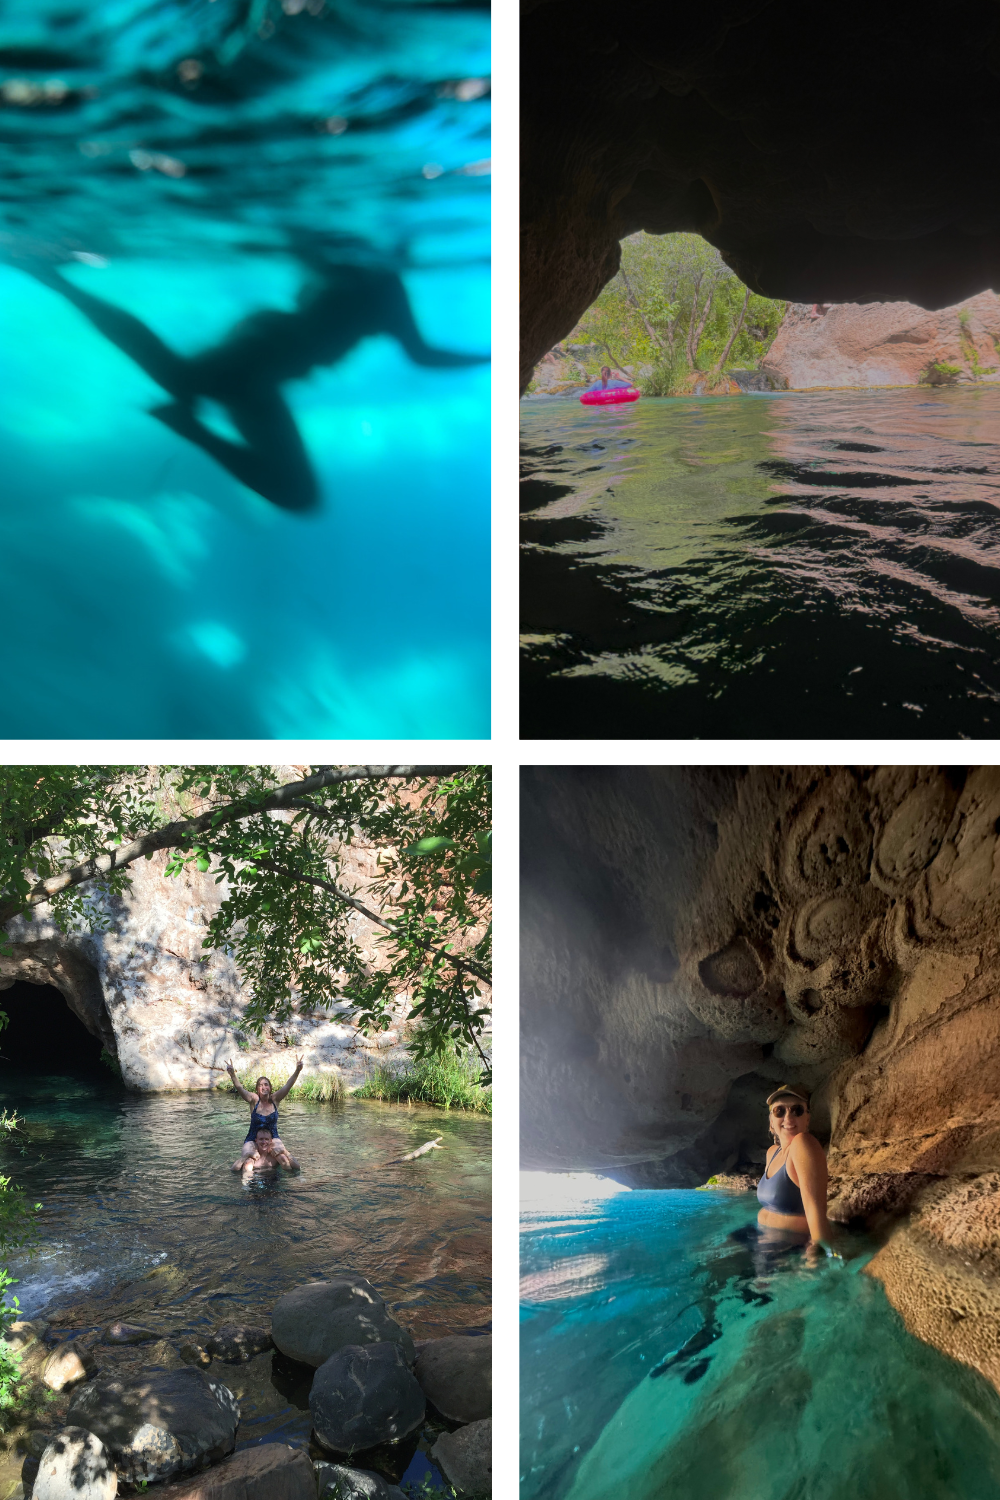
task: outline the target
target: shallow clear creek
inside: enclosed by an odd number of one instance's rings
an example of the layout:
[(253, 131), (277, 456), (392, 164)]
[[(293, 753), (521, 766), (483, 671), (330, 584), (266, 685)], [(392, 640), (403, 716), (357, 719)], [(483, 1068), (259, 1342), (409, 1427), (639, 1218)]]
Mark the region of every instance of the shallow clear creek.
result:
[(576, 398), (529, 398), (522, 403), (524, 544), (522, 563), (524, 736), (606, 737), (608, 721), (624, 737), (984, 737), (1000, 731), (1000, 389), (964, 387), (951, 390), (838, 391), (724, 398), (642, 400), (629, 407), (584, 408)]
[[(4, 639), (30, 644), (31, 668), (10, 675), (0, 707), (0, 733), (10, 736), (457, 736), (489, 734), (489, 363), (452, 367), (415, 360), (404, 346), (408, 316), (432, 349), (485, 357), (489, 340), (489, 15), (479, 7), (419, 0), (121, 0), (76, 6), (57, 0), (10, 0), (0, 8), (0, 620)], [(380, 326), (338, 342), (374, 310), (343, 272), (399, 275), (403, 292)], [(242, 329), (192, 403), (165, 373), (214, 355)], [(299, 470), (313, 475), (314, 507), (290, 510)], [(234, 471), (266, 475), (267, 499)]]
[(666, 1495), (704, 1500), (989, 1500), (1000, 1490), (1000, 1397), (980, 1376), (910, 1336), (877, 1282), (861, 1273), (873, 1246), (849, 1236), (851, 1259), (808, 1269), (800, 1253), (765, 1260), (747, 1233), (756, 1220), (756, 1197), (705, 1191), (631, 1191), (589, 1200), (581, 1189), (568, 1198), (565, 1177), (531, 1174), (536, 1181), (522, 1217), (521, 1462), (523, 1500), (656, 1500)]
[[(352, 1100), (340, 1106), (287, 1099), (281, 1106), (282, 1137), (303, 1167), (301, 1175), (245, 1185), (229, 1170), (246, 1133), (249, 1109), (231, 1096), (202, 1094), (136, 1096), (109, 1081), (2, 1070), (0, 1101), (22, 1117), (21, 1152), (7, 1145), (0, 1166), (42, 1204), (40, 1254), (11, 1262), (23, 1313), (54, 1316), (63, 1336), (79, 1335), (135, 1306), (138, 1320), (176, 1341), (202, 1341), (221, 1322), (265, 1322), (278, 1295), (294, 1286), (344, 1271), (370, 1278), (392, 1312), (418, 1339), (487, 1328), (490, 1322), (490, 1121), (435, 1109)], [(273, 1352), (241, 1365), (218, 1366), (242, 1403), (237, 1448), (277, 1438), (302, 1447), (309, 1438), (308, 1379)], [(405, 1164), (380, 1166), (440, 1133), (444, 1149)]]

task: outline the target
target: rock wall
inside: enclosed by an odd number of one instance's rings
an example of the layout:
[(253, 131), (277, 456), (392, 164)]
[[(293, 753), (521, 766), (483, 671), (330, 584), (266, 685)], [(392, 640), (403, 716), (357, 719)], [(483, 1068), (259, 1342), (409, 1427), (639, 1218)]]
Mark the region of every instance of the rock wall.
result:
[[(787, 1), (720, 0), (713, 7), (665, 8), (656, 0), (524, 0), (521, 30), (522, 280), (523, 390), (538, 359), (569, 333), (619, 266), (619, 242), (634, 230), (697, 232), (716, 245), (747, 285), (763, 295), (797, 301), (908, 301), (924, 307), (947, 307), (1000, 283), (1000, 220), (994, 103), (1000, 70), (1000, 13), (990, 0), (964, 0), (949, 10), (947, 26), (908, 25), (900, 16), (860, 4), (810, 8)], [(950, 102), (959, 84), (962, 105)]]
[(1000, 1383), (1000, 767), (527, 768), (523, 778), (522, 1150), (526, 1166), (602, 1170), (637, 1185), (686, 1186), (761, 1162), (768, 1142), (765, 1097), (778, 1081), (801, 1081), (813, 1089), (813, 1131), (828, 1144), (833, 1219), (897, 1226), (870, 1266), (913, 1331)]
[[(368, 1057), (397, 1062), (405, 1058), (405, 1023), (375, 1039), (362, 1037), (350, 1023), (348, 1008), (335, 1001), (327, 1013), (268, 1027), (260, 1042), (243, 1035), (241, 1023), (246, 1002), (234, 964), (225, 954), (203, 950), (202, 939), (226, 892), (227, 884), (216, 885), (214, 872), (201, 874), (190, 865), (180, 877), (165, 879), (166, 852), (132, 865), (132, 889), (122, 897), (96, 902), (110, 922), (106, 932), (61, 934), (44, 911), (29, 923), (17, 918), (7, 929), (14, 946), (13, 957), (0, 957), (0, 991), (18, 980), (52, 985), (66, 997), (68, 1006), (119, 1062), (126, 1085), (139, 1090), (185, 1090), (209, 1088), (223, 1078), (225, 1062), (234, 1057), (237, 1067), (289, 1074), (297, 1051), (304, 1056), (304, 1071), (312, 1075), (335, 1074), (348, 1089), (364, 1082)], [(360, 885), (374, 873), (375, 851), (353, 846), (343, 866), (348, 886)], [(347, 919), (362, 946), (375, 956), (376, 929), (364, 918), (353, 912)]]
[(955, 384), (977, 379), (976, 364), (984, 373), (977, 377), (986, 380), (1000, 379), (1000, 297), (991, 290), (935, 313), (906, 302), (832, 305), (825, 312), (800, 303), (791, 305), (762, 366), (778, 388), (915, 386), (930, 373), (930, 383), (946, 383), (931, 367), (938, 363), (956, 368)]

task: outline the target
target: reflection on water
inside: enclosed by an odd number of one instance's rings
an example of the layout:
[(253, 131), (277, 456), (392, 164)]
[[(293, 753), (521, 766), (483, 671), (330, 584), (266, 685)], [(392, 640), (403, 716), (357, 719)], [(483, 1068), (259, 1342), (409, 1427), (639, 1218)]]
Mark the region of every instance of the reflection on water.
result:
[[(536, 1208), (522, 1216), (521, 1463), (523, 1500), (658, 1500), (665, 1495), (711, 1500), (909, 1500), (988, 1500), (1000, 1485), (1000, 1397), (982, 1378), (909, 1336), (876, 1281), (860, 1273), (871, 1247), (853, 1238), (854, 1259), (809, 1268), (800, 1249), (776, 1251), (755, 1238), (756, 1198), (672, 1190), (631, 1192), (557, 1213)], [(599, 1275), (578, 1276), (581, 1262), (605, 1262)], [(554, 1300), (546, 1289), (575, 1284), (575, 1294)]]
[[(283, 1137), (303, 1167), (302, 1175), (244, 1186), (228, 1169), (246, 1134), (247, 1107), (230, 1097), (215, 1094), (135, 1096), (101, 1082), (63, 1077), (26, 1077), (5, 1069), (0, 1077), (0, 1100), (23, 1116), (24, 1156), (7, 1147), (1, 1167), (43, 1204), (41, 1254), (11, 1263), (20, 1304), (28, 1316), (79, 1303), (92, 1307), (95, 1323), (108, 1320), (122, 1287), (160, 1266), (170, 1295), (159, 1300), (154, 1327), (167, 1329), (173, 1338), (203, 1340), (219, 1323), (266, 1320), (276, 1298), (294, 1285), (347, 1271), (369, 1276), (399, 1320), (419, 1338), (481, 1328), (490, 1322), (490, 1124), (482, 1119), (430, 1109), (351, 1101), (341, 1107), (287, 1100), (282, 1106)], [(309, 1423), (297, 1368), (279, 1401), (269, 1355), (240, 1370), (240, 1379), (250, 1383), (240, 1440), (279, 1428), (306, 1439)], [(385, 1169), (379, 1165), (440, 1133), (445, 1150)]]
[[(6, 638), (30, 641), (32, 667), (11, 678), (0, 715), (6, 735), (422, 735), (487, 733), (488, 690), (488, 16), (473, 6), (379, 0), (133, 0), (68, 9), (58, 0), (8, 4), (0, 15), (0, 163), (6, 187), (0, 213), (0, 569)], [(426, 581), (449, 572), (448, 598)]]
[(524, 634), (524, 735), (606, 737), (611, 722), (616, 736), (696, 737), (893, 735), (982, 737), (1000, 732), (1000, 669), (995, 644), (1000, 615), (1000, 390), (964, 388), (643, 401), (629, 408), (588, 409), (571, 399), (527, 400), (522, 407), (525, 481), (522, 615)]

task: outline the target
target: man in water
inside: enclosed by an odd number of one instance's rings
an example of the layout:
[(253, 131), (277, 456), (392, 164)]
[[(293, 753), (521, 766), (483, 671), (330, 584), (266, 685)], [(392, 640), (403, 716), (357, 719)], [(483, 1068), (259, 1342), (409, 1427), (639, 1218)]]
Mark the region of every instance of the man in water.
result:
[(299, 1170), (299, 1165), (284, 1146), (277, 1146), (269, 1130), (262, 1128), (257, 1131), (255, 1139), (256, 1149), (254, 1155), (235, 1161), (230, 1170), (241, 1173), (244, 1181), (248, 1180), (253, 1174), (275, 1171), (281, 1166), (291, 1173)]
[[(282, 509), (304, 512), (317, 506), (320, 489), (292, 414), (279, 387), (285, 382), (306, 377), (314, 368), (338, 363), (367, 335), (392, 335), (416, 364), (430, 368), (460, 368), (488, 362), (489, 356), (447, 352), (427, 345), (417, 327), (402, 280), (395, 273), (359, 267), (307, 262), (318, 279), (303, 286), (294, 313), (263, 309), (241, 320), (218, 345), (188, 359), (176, 354), (136, 316), (73, 285), (53, 265), (34, 259), (19, 262), (21, 268), (67, 299), (174, 399), (149, 411), (152, 416), (213, 457), (238, 480)], [(200, 397), (224, 406), (244, 442), (232, 442), (203, 424), (195, 408)]]

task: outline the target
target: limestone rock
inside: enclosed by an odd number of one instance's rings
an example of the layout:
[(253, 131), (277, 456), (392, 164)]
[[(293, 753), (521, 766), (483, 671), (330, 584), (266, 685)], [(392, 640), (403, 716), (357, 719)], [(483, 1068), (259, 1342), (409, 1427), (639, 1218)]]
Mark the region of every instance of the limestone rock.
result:
[(118, 1477), (107, 1448), (95, 1434), (82, 1428), (72, 1426), (63, 1429), (48, 1442), (41, 1455), (32, 1490), (33, 1500), (107, 1500), (111, 1500), (118, 1493)]
[(396, 1342), (383, 1342), (343, 1347), (318, 1368), (308, 1399), (314, 1430), (320, 1443), (331, 1451), (349, 1453), (404, 1438), (423, 1422), (425, 1411), (425, 1397)]
[(179, 1354), (184, 1363), (194, 1366), (207, 1367), (212, 1363), (212, 1356), (205, 1348), (198, 1344), (189, 1342), (180, 1346)]
[(94, 1431), (111, 1450), (120, 1476), (132, 1484), (142, 1479), (153, 1482), (200, 1467), (205, 1462), (216, 1462), (233, 1450), (240, 1407), (232, 1391), (200, 1370), (185, 1366), (181, 1370), (150, 1374), (137, 1380), (100, 1379), (83, 1388), (71, 1401), (68, 1421)]
[(316, 1485), (312, 1465), (306, 1452), (278, 1443), (266, 1442), (235, 1454), (197, 1476), (172, 1483), (155, 1492), (163, 1500), (316, 1500)]
[(334, 1353), (345, 1346), (390, 1341), (399, 1345), (411, 1365), (415, 1355), (411, 1336), (386, 1312), (384, 1302), (367, 1279), (360, 1277), (344, 1277), (297, 1287), (279, 1298), (272, 1312), (272, 1337), (277, 1348), (288, 1357), (317, 1368)]
[(47, 1358), (43, 1367), (42, 1378), (45, 1384), (55, 1391), (68, 1389), (88, 1379), (96, 1367), (92, 1356), (76, 1342), (61, 1345)]
[(3, 1341), (16, 1351), (22, 1352), (43, 1339), (49, 1327), (48, 1323), (41, 1319), (34, 1320), (22, 1319), (10, 1323)]
[(985, 291), (965, 301), (938, 311), (927, 311), (908, 302), (849, 303), (832, 305), (818, 318), (810, 306), (791, 305), (765, 359), (765, 370), (780, 388), (913, 386), (928, 378), (931, 383), (949, 383), (932, 369), (935, 364), (950, 366), (957, 372), (950, 381), (970, 382), (979, 368), (981, 379), (1000, 374), (1000, 362), (995, 341), (1000, 335), (1000, 298), (992, 291)]
[(347, 1466), (319, 1461), (314, 1464), (319, 1500), (406, 1500), (404, 1493), (399, 1487), (391, 1484), (375, 1471), (351, 1468)]
[(205, 1349), (207, 1353), (228, 1363), (240, 1363), (245, 1362), (273, 1347), (272, 1336), (266, 1329), (247, 1325), (222, 1325), (206, 1341)]
[(433, 1446), (431, 1457), (459, 1494), (476, 1496), (492, 1494), (492, 1423), (489, 1419), (474, 1422), (451, 1433), (442, 1433)]
[(114, 1345), (129, 1345), (155, 1341), (160, 1337), (157, 1333), (143, 1326), (116, 1321), (106, 1327), (102, 1333), (101, 1339), (103, 1343)]
[(452, 1336), (423, 1342), (414, 1369), (414, 1373), (427, 1398), (448, 1421), (470, 1423), (491, 1416), (492, 1380), (492, 1336), (482, 1336)]

